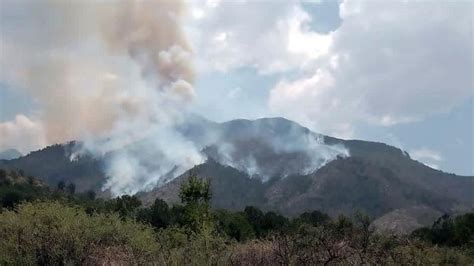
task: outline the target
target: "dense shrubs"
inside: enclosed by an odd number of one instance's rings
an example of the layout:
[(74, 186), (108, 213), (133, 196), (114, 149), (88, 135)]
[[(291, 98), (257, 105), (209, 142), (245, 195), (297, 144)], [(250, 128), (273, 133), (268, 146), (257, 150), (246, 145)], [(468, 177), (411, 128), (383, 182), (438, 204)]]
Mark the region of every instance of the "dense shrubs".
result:
[(54, 197), (53, 193), (50, 193), (48, 189), (44, 187), (32, 177), (26, 177), (22, 176), (15, 171), (8, 172), (0, 168), (0, 207), (11, 209), (17, 204), (23, 201), (30, 201), (38, 199), (45, 199), (49, 197), (51, 198)]
[[(473, 213), (453, 218), (444, 216), (431, 227), (418, 230), (410, 237), (377, 234), (371, 227), (367, 216), (356, 214), (352, 219), (343, 216), (333, 219), (318, 211), (304, 213), (297, 217), (290, 219), (273, 212), (266, 212), (250, 206), (239, 212), (210, 209), (210, 184), (193, 176), (180, 189), (182, 204), (171, 206), (159, 198), (149, 207), (143, 207), (137, 197), (125, 195), (111, 200), (96, 199), (92, 193), (74, 193), (68, 184), (63, 184), (53, 189), (41, 186), (34, 179), (18, 182), (20, 175), (13, 179), (6, 173), (8, 181), (0, 185), (2, 204), (0, 218), (0, 264), (39, 265), (94, 264), (219, 265), (333, 265), (348, 264), (431, 265), (436, 264), (459, 265), (472, 264), (472, 239), (474, 230)], [(7, 196), (17, 192), (15, 197)]]
[(89, 215), (81, 208), (67, 206), (57, 202), (37, 202), (21, 204), (15, 211), (7, 210), (0, 214), (0, 260), (0, 264), (9, 264), (26, 265), (39, 264), (43, 265), (76, 264), (84, 263), (88, 259), (92, 259), (94, 254), (100, 253), (112, 249), (123, 260), (138, 262), (150, 259), (157, 248), (157, 243), (151, 227), (128, 220), (122, 220), (116, 215), (95, 214)]
[[(455, 249), (443, 248), (432, 246), (426, 243), (409, 239), (404, 237), (386, 236), (373, 233), (366, 234), (361, 231), (359, 227), (346, 228), (341, 230), (336, 223), (332, 222), (325, 225), (315, 227), (307, 225), (301, 227), (297, 230), (284, 234), (276, 234), (264, 239), (255, 240), (234, 244), (229, 260), (229, 264), (234, 265), (470, 265), (473, 261), (471, 257)], [(368, 239), (365, 243), (362, 239)]]
[(441, 217), (430, 227), (426, 227), (415, 230), (412, 235), (423, 240), (430, 242), (437, 245), (452, 246), (461, 246), (474, 248), (474, 213), (469, 213), (453, 218), (447, 215)]

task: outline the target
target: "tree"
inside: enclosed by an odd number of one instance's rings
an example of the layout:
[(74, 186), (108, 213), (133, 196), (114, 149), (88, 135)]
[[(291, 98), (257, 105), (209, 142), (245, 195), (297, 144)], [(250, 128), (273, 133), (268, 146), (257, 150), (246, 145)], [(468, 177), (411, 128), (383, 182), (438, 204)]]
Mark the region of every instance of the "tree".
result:
[(88, 190), (86, 193), (86, 198), (90, 200), (94, 200), (96, 199), (96, 195), (95, 191), (91, 190)]
[(211, 198), (210, 186), (210, 182), (208, 179), (207, 181), (201, 180), (193, 173), (191, 173), (186, 184), (185, 182), (180, 188), (180, 193), (179, 195), (182, 203), (186, 205), (191, 204), (208, 204)]
[(224, 210), (218, 210), (215, 214), (217, 221), (218, 229), (223, 232), (228, 236), (238, 241), (245, 241), (254, 238), (255, 234), (252, 226), (246, 218), (245, 214), (241, 212), (234, 213), (230, 211)]
[(27, 180), (28, 185), (32, 186), (35, 185), (36, 181), (34, 177), (33, 176), (29, 176), (28, 175)]
[(10, 171), (10, 176), (13, 177), (14, 180), (16, 180), (20, 177), (17, 171), (13, 170)]
[(181, 201), (184, 205), (185, 218), (187, 222), (188, 227), (193, 231), (197, 231), (201, 230), (206, 227), (207, 228), (212, 227), (212, 221), (210, 213), (210, 201), (211, 197), (210, 186), (210, 180), (202, 180), (197, 177), (194, 173), (191, 173), (186, 183), (182, 184), (180, 188), (180, 193), (179, 193)]
[(247, 206), (244, 210), (244, 213), (247, 219), (252, 226), (257, 237), (259, 237), (259, 238), (264, 236), (263, 227), (262, 229), (263, 224), (264, 216), (263, 212), (259, 209), (255, 207), (251, 206)]
[(64, 191), (64, 190), (66, 186), (65, 182), (62, 180), (60, 181), (59, 181), (57, 185), (57, 189), (60, 191)]
[(370, 254), (374, 245), (374, 234), (375, 230), (370, 227), (371, 221), (368, 215), (360, 212), (356, 212), (355, 217), (355, 224), (354, 231), (350, 232), (352, 236), (350, 238), (351, 245), (354, 250), (355, 254), (358, 256), (360, 263), (364, 265), (368, 263), (367, 261), (370, 256)]
[(70, 183), (66, 188), (67, 192), (71, 195), (74, 195), (75, 194), (76, 186), (74, 183)]
[(9, 209), (13, 209), (14, 206), (19, 203), (25, 198), (23, 196), (19, 191), (13, 190), (5, 193), (0, 199), (1, 206), (0, 207), (8, 208)]
[(267, 234), (271, 232), (281, 232), (288, 224), (288, 219), (285, 217), (274, 212), (270, 211), (270, 212), (265, 213), (262, 223), (262, 227), (264, 234)]
[(142, 204), (140, 200), (135, 196), (125, 195), (118, 197), (108, 203), (109, 205), (108, 207), (110, 211), (116, 212), (123, 218), (130, 217), (134, 217), (136, 214), (137, 210), (141, 205)]
[(2, 169), (0, 169), (0, 185), (9, 185), (11, 184), (11, 180), (8, 178), (8, 174), (6, 170)]
[(446, 214), (441, 217), (433, 224), (432, 229), (433, 244), (449, 245), (452, 244), (454, 232), (454, 225), (453, 218)]
[(412, 236), (433, 244), (449, 246), (474, 246), (474, 213), (468, 213), (454, 218), (454, 219), (447, 215), (444, 215), (437, 220), (431, 227), (426, 227), (420, 228), (412, 232)]
[(171, 213), (167, 203), (161, 199), (156, 199), (152, 206), (150, 208), (142, 209), (138, 214), (139, 220), (147, 223), (151, 225), (156, 229), (166, 228), (171, 222)]
[(463, 215), (455, 217), (454, 226), (454, 239), (453, 243), (460, 246), (465, 245), (469, 245), (474, 248), (474, 213), (468, 213)]
[(255, 207), (251, 206), (247, 206), (244, 210), (244, 214), (247, 220), (252, 226), (257, 237), (260, 238), (267, 236), (271, 232), (280, 231), (287, 227), (289, 223), (288, 219), (283, 216), (271, 211), (266, 213), (264, 213), (259, 209)]
[(0, 169), (0, 181), (6, 178), (7, 178), (7, 171), (3, 169)]
[(315, 211), (302, 213), (296, 221), (298, 223), (305, 223), (313, 226), (317, 226), (325, 224), (329, 222), (330, 221), (330, 217), (326, 214), (316, 210)]

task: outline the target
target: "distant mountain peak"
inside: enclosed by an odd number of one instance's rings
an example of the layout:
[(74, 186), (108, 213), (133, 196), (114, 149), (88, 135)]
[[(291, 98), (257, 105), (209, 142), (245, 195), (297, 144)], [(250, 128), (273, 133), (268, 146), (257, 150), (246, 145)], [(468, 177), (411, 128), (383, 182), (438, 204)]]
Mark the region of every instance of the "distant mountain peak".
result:
[(16, 149), (5, 149), (7, 150), (0, 151), (0, 160), (7, 160), (16, 159), (24, 155)]

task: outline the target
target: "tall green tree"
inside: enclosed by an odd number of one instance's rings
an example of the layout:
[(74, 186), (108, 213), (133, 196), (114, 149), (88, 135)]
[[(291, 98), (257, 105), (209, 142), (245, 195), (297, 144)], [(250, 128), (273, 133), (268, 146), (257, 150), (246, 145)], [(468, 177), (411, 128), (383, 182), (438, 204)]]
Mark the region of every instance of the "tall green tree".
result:
[(135, 196), (125, 195), (118, 197), (108, 203), (109, 205), (108, 207), (109, 211), (115, 212), (119, 214), (122, 218), (130, 217), (134, 217), (137, 213), (138, 209), (141, 205), (142, 204), (140, 200)]
[(74, 195), (76, 190), (76, 185), (73, 183), (69, 183), (71, 184), (67, 185), (66, 189), (69, 194)]
[(193, 231), (197, 231), (201, 230), (205, 227), (212, 227), (212, 219), (210, 211), (210, 202), (211, 198), (210, 185), (210, 181), (208, 180), (199, 179), (195, 173), (191, 173), (186, 183), (182, 184), (179, 195), (182, 203), (184, 204), (184, 209), (185, 217), (189, 226)]
[(59, 181), (57, 185), (57, 189), (60, 191), (64, 191), (65, 187), (66, 187), (66, 183), (65, 182), (61, 180), (62, 181)]
[(155, 229), (159, 229), (167, 227), (171, 222), (171, 216), (172, 214), (168, 205), (164, 200), (158, 198), (149, 208), (145, 208), (139, 211), (138, 216), (139, 220), (146, 223), (152, 225)]

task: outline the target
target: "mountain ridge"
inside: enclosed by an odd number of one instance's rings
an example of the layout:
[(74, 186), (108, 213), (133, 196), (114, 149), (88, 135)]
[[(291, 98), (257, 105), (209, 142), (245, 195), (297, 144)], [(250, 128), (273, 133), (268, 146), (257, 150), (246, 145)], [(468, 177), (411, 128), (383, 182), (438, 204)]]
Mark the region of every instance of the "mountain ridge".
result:
[[(137, 194), (147, 205), (159, 197), (171, 202), (178, 200), (179, 186), (192, 171), (202, 178), (210, 178), (212, 191), (214, 195), (212, 204), (215, 208), (242, 209), (248, 204), (269, 210), (275, 210), (289, 216), (294, 216), (303, 212), (317, 209), (334, 216), (341, 214), (349, 215), (357, 210), (367, 213), (373, 218), (386, 218), (378, 223), (390, 228), (402, 228), (396, 225), (386, 225), (393, 215), (408, 215), (412, 225), (427, 222), (420, 218), (410, 209), (417, 205), (426, 213), (454, 213), (470, 211), (474, 206), (474, 177), (454, 175), (433, 169), (411, 158), (408, 153), (398, 148), (383, 143), (358, 140), (345, 140), (319, 134), (285, 118), (267, 118), (255, 120), (235, 120), (219, 123), (203, 119), (195, 118), (177, 128), (181, 134), (201, 147), (208, 160), (202, 164), (196, 166), (161, 186)], [(106, 179), (103, 160), (86, 154), (71, 161), (70, 154), (81, 142), (72, 142), (62, 145), (54, 145), (13, 160), (0, 160), (0, 168), (21, 169), (27, 173), (39, 177), (52, 186), (63, 180), (75, 183), (78, 191), (92, 190), (100, 191)]]
[(0, 151), (0, 160), (7, 160), (16, 159), (24, 155), (16, 149), (5, 149), (7, 150)]

